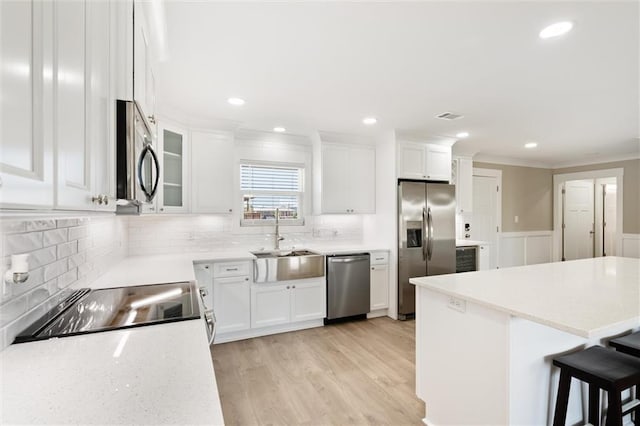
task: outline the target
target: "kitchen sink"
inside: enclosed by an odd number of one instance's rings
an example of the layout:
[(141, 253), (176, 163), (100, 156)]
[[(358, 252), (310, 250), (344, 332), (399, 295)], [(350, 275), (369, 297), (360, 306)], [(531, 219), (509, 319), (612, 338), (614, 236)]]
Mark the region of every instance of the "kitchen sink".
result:
[(258, 258), (254, 260), (254, 282), (261, 283), (323, 277), (325, 272), (325, 256), (315, 252), (307, 250), (294, 250), (290, 251), (282, 250), (276, 251), (260, 251), (251, 253)]

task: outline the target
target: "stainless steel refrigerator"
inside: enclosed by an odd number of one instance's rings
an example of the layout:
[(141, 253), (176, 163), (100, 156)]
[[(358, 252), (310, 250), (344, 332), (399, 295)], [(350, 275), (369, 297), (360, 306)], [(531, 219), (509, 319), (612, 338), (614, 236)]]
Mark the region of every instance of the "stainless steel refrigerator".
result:
[(399, 181), (398, 194), (398, 258), (398, 319), (406, 319), (415, 315), (415, 287), (409, 283), (409, 278), (444, 274), (455, 273), (456, 261), (455, 230), (455, 187), (449, 184), (408, 181)]

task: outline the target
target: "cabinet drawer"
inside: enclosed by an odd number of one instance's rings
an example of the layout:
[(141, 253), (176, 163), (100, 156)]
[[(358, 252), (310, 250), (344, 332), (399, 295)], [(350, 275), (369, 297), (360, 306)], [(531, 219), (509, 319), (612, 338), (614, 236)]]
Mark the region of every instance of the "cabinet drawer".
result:
[(380, 251), (382, 252), (371, 252), (370, 255), (370, 264), (373, 265), (377, 265), (388, 264), (389, 257), (389, 253), (385, 251)]
[(229, 277), (245, 275), (251, 275), (251, 262), (245, 261), (241, 261), (237, 262), (233, 262), (215, 263), (213, 269), (213, 274), (214, 278), (225, 277)]

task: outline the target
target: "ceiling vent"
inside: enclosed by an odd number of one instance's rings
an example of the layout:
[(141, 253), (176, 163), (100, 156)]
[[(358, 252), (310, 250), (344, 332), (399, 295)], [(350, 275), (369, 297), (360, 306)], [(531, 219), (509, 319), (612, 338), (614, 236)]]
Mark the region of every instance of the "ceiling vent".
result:
[(456, 114), (449, 112), (445, 112), (436, 116), (436, 118), (447, 120), (455, 120), (463, 117), (462, 115)]

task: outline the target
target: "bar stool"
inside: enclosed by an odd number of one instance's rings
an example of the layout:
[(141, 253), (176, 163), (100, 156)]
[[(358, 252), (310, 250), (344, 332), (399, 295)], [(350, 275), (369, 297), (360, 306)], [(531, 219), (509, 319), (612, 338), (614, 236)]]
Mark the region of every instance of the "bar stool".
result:
[(623, 410), (621, 399), (621, 392), (633, 386), (640, 384), (640, 359), (629, 355), (609, 350), (601, 346), (594, 346), (581, 351), (567, 355), (561, 356), (553, 360), (553, 365), (560, 367), (560, 377), (553, 424), (555, 426), (565, 426), (571, 380), (575, 378), (589, 384), (588, 422), (595, 426), (600, 424), (599, 412), (600, 398), (600, 388), (608, 392), (607, 426), (622, 426), (622, 416), (636, 410), (640, 410), (640, 406), (627, 407)]
[(640, 332), (637, 332), (621, 337), (613, 339), (609, 341), (609, 345), (617, 350), (617, 351), (638, 357), (640, 357)]

